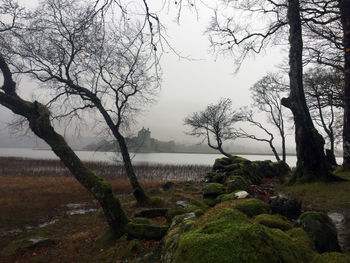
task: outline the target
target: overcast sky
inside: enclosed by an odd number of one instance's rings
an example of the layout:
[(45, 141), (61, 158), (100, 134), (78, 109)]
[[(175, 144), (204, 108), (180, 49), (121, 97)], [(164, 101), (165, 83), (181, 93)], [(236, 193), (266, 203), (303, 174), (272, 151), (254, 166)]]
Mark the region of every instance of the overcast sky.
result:
[[(217, 57), (211, 52), (208, 37), (204, 32), (209, 23), (210, 11), (205, 9), (200, 9), (199, 17), (186, 11), (182, 15), (180, 24), (174, 22), (175, 14), (164, 12), (160, 18), (167, 27), (170, 44), (185, 56), (189, 55), (197, 60), (179, 59), (175, 54), (170, 52), (164, 55), (161, 62), (163, 73), (162, 86), (156, 103), (146, 108), (144, 113), (138, 120), (135, 130), (143, 126), (151, 129), (152, 137), (162, 140), (173, 140), (181, 142), (189, 142), (194, 140), (183, 132), (187, 129), (183, 125), (184, 118), (193, 112), (202, 110), (210, 103), (214, 103), (224, 96), (232, 100), (234, 109), (251, 104), (249, 88), (269, 71), (275, 71), (277, 66), (287, 54), (279, 48), (272, 48), (263, 53), (245, 61), (238, 73), (234, 74), (234, 63), (232, 57)], [(4, 123), (7, 123), (12, 115), (5, 108), (0, 106), (0, 129), (4, 130)], [(35, 5), (36, 1), (30, 0), (21, 0), (27, 5)]]

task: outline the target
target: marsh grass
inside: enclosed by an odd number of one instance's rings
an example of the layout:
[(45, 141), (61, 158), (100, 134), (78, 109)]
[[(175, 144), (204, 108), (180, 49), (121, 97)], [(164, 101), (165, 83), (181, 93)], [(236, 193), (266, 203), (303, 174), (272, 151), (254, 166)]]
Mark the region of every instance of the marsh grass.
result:
[[(0, 158), (0, 235), (14, 229), (25, 229), (25, 227), (37, 225), (65, 215), (68, 209), (66, 205), (71, 203), (76, 204), (87, 203), (88, 205), (84, 208), (98, 208), (98, 205), (90, 193), (76, 181), (59, 161), (53, 160), (39, 160), (5, 157), (7, 158)], [(203, 166), (183, 166), (167, 165), (149, 166), (143, 165), (141, 166), (136, 166), (136, 172), (142, 186), (146, 189), (158, 189), (167, 181), (172, 181), (176, 182), (185, 181), (200, 181), (209, 169), (209, 167)], [(100, 162), (88, 162), (87, 165), (99, 175), (105, 178), (112, 186), (114, 192), (121, 198), (130, 199), (127, 202), (133, 203), (133, 199), (131, 194), (132, 190), (129, 182), (121, 165), (112, 164)]]

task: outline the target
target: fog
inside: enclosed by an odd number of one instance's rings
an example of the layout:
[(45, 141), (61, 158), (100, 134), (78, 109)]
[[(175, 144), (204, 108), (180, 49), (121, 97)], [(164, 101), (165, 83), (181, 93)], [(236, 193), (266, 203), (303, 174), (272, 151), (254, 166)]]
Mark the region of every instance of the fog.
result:
[[(168, 41), (181, 55), (189, 59), (181, 58), (167, 47), (162, 57), (161, 64), (163, 73), (161, 89), (154, 104), (146, 106), (131, 129), (130, 134), (134, 134), (142, 127), (146, 127), (151, 130), (153, 138), (165, 141), (173, 140), (178, 142), (195, 143), (199, 140), (185, 134), (186, 129), (183, 125), (184, 118), (193, 112), (203, 110), (208, 104), (217, 102), (221, 98), (231, 98), (234, 108), (251, 105), (252, 101), (250, 97), (249, 88), (268, 72), (276, 71), (278, 66), (287, 55), (286, 47), (277, 47), (271, 48), (254, 57), (249, 57), (242, 65), (240, 69), (236, 74), (233, 58), (229, 57), (216, 56), (211, 50), (208, 36), (204, 33), (210, 20), (211, 10), (201, 7), (197, 15), (193, 12), (184, 11), (181, 15), (180, 24), (175, 21), (176, 13), (171, 10), (163, 10), (159, 15), (162, 22), (167, 28)], [(20, 93), (29, 99), (33, 96), (40, 96), (40, 92), (35, 89), (35, 84), (23, 77), (20, 82)], [(13, 115), (4, 107), (0, 107), (0, 125), (1, 133), (11, 133), (5, 126), (13, 119)], [(90, 127), (81, 130), (81, 135), (91, 137), (95, 136), (99, 129), (95, 130)], [(21, 2), (30, 7), (35, 6), (37, 1), (27, 0)], [(294, 146), (293, 136), (289, 136), (287, 145)], [(73, 131), (66, 130), (67, 135), (73, 135)], [(261, 116), (259, 121), (266, 122), (265, 117)], [(256, 144), (247, 140), (242, 143), (249, 143)]]

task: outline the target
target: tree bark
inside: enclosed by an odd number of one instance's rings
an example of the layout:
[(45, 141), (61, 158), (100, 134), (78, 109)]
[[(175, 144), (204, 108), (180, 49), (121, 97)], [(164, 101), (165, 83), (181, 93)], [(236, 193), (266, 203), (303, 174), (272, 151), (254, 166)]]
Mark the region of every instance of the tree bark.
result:
[(139, 204), (145, 204), (149, 203), (150, 199), (149, 198), (145, 193), (143, 189), (139, 183), (136, 176), (132, 165), (131, 160), (127, 146), (126, 142), (124, 138), (118, 131), (114, 131), (115, 136), (119, 144), (119, 145), (123, 160), (125, 169), (130, 182), (132, 186), (134, 193), (133, 191), (134, 196)]
[(67, 143), (62, 136), (55, 131), (50, 122), (50, 113), (47, 107), (37, 102), (33, 102), (25, 101), (16, 94), (16, 84), (12, 79), (11, 73), (6, 63), (0, 54), (0, 67), (4, 77), (4, 84), (1, 89), (5, 92), (0, 92), (0, 104), (11, 110), (13, 112), (24, 117), (28, 120), (30, 128), (35, 134), (46, 142), (78, 181), (93, 195), (100, 204), (111, 230), (118, 237), (124, 234), (129, 220), (124, 212), (118, 199), (113, 193), (110, 184), (87, 168), (84, 165)]
[(290, 93), (289, 98), (282, 99), (282, 104), (290, 109), (293, 114), (295, 125), (295, 134), (297, 158), (297, 167), (292, 179), (291, 183), (298, 182), (302, 183), (319, 180), (330, 180), (331, 176), (328, 163), (326, 161), (324, 150), (324, 140), (314, 127), (309, 111), (307, 107), (303, 87), (303, 77), (302, 54), (303, 47), (299, 0), (288, 0), (288, 21), (290, 28), (289, 42), (290, 42), (289, 60), (290, 68), (289, 76), (290, 80)]
[(350, 0), (339, 0), (339, 5), (341, 16), (341, 20), (343, 31), (344, 56), (345, 60), (344, 67), (345, 82), (344, 89), (344, 115), (343, 138), (343, 164), (346, 168), (350, 168)]
[(143, 189), (139, 183), (135, 173), (133, 167), (127, 146), (124, 136), (120, 133), (117, 125), (115, 125), (111, 117), (103, 106), (101, 102), (96, 95), (91, 92), (87, 90), (73, 85), (74, 84), (68, 83), (73, 86), (73, 89), (77, 90), (82, 89), (86, 95), (90, 100), (97, 108), (103, 117), (107, 125), (116, 139), (119, 145), (123, 160), (124, 167), (128, 178), (131, 184), (133, 189), (133, 193), (135, 198), (139, 204), (145, 204), (149, 203), (150, 199), (146, 194)]

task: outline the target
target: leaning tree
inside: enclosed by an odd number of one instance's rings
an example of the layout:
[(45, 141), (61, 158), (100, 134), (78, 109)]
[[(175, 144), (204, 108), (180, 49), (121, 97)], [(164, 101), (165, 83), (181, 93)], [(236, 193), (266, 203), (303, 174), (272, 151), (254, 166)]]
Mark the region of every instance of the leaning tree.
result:
[[(268, 46), (282, 43), (289, 39), (290, 50), (289, 53), (289, 60), (290, 70), (289, 74), (290, 82), (290, 93), (289, 97), (282, 100), (282, 104), (290, 109), (293, 114), (295, 126), (295, 134), (297, 157), (297, 167), (292, 180), (303, 182), (317, 180), (328, 180), (332, 178), (325, 156), (324, 149), (324, 141), (322, 137), (313, 126), (312, 120), (305, 101), (302, 78), (303, 74), (302, 56), (303, 48), (301, 11), (299, 0), (277, 1), (271, 1), (259, 0), (254, 2), (240, 1), (226, 1), (226, 8), (223, 14), (218, 11), (216, 11), (211, 25), (208, 30), (213, 48), (219, 52), (230, 53), (236, 58), (236, 62), (239, 64), (251, 53), (259, 53)], [(247, 18), (239, 20), (228, 14), (229, 6), (240, 12), (234, 14)], [(264, 22), (257, 24), (252, 21), (252, 19), (259, 19)], [(286, 36), (284, 39), (280, 36)]]
[(230, 99), (224, 98), (217, 103), (208, 105), (205, 110), (198, 112), (193, 113), (184, 120), (184, 124), (192, 130), (188, 134), (196, 137), (203, 138), (203, 143), (205, 140), (210, 148), (217, 150), (225, 156), (230, 157), (231, 155), (223, 149), (223, 142), (227, 140), (233, 140), (236, 136), (236, 129), (232, 126), (241, 119), (240, 114), (232, 110), (232, 103)]
[(135, 174), (123, 132), (127, 128), (144, 105), (152, 101), (159, 86), (159, 70), (158, 57), (156, 51), (156, 38), (158, 28), (152, 25), (152, 20), (158, 21), (156, 15), (150, 13), (146, 1), (141, 7), (135, 3), (123, 6), (115, 1), (103, 0), (88, 1), (74, 0), (44, 0), (32, 14), (24, 19), (23, 26), (12, 31), (6, 35), (3, 47), (6, 51), (8, 60), (18, 73), (27, 74), (40, 83), (51, 95), (47, 105), (58, 112), (53, 118), (68, 118), (79, 117), (86, 112), (101, 119), (100, 126), (107, 127), (118, 143), (123, 160), (126, 173), (133, 188), (135, 198), (140, 203), (147, 203), (149, 199), (139, 183)]
[[(46, 142), (78, 181), (91, 193), (101, 206), (110, 228), (115, 236), (119, 237), (125, 233), (138, 238), (158, 239), (164, 234), (168, 227), (145, 225), (134, 225), (124, 212), (118, 199), (113, 193), (111, 185), (85, 166), (66, 142), (64, 138), (55, 130), (53, 122), (57, 114), (53, 114), (53, 110), (70, 108), (66, 105), (72, 104), (72, 110), (58, 115), (63, 116), (72, 114), (87, 108), (101, 107), (113, 102), (103, 100), (104, 96), (96, 97), (101, 93), (107, 95), (107, 85), (98, 86), (96, 79), (106, 79), (102, 68), (97, 75), (90, 72), (90, 66), (97, 62), (93, 60), (84, 63), (84, 59), (88, 59), (91, 53), (97, 47), (84, 45), (85, 41), (92, 37), (86, 32), (101, 32), (103, 39), (92, 39), (97, 43), (103, 42), (105, 36), (103, 29), (106, 24), (90, 23), (96, 19), (102, 19), (109, 7), (110, 2), (97, 0), (93, 2), (63, 1), (48, 0), (42, 3), (42, 14), (38, 9), (33, 13), (25, 10), (12, 0), (1, 0), (0, 15), (0, 67), (2, 82), (0, 89), (0, 104), (25, 119), (33, 133)], [(54, 87), (55, 95), (49, 102), (44, 104), (34, 100), (27, 100), (19, 93), (20, 87), (15, 81), (16, 76), (23, 73), (29, 73), (37, 79)], [(56, 18), (44, 20), (49, 4), (57, 7)], [(39, 32), (49, 28), (54, 31), (52, 35), (45, 36), (36, 43), (32, 37), (38, 36)], [(81, 86), (89, 81), (96, 85), (94, 91)], [(126, 49), (131, 52), (133, 43), (121, 41)], [(132, 84), (140, 84), (141, 82), (129, 82), (127, 78), (122, 78), (127, 86)], [(57, 41), (56, 36), (67, 32), (66, 38)], [(99, 53), (100, 62), (111, 63)], [(138, 74), (133, 74), (137, 69), (132, 69), (129, 73), (133, 79)], [(56, 27), (62, 20), (67, 22), (64, 27)], [(81, 106), (77, 108), (75, 97), (81, 101)], [(42, 52), (43, 57), (35, 57), (38, 51)], [(119, 65), (126, 61), (119, 60), (114, 62)], [(64, 19), (70, 13), (72, 20)], [(51, 105), (55, 102), (59, 104), (56, 108)], [(74, 20), (80, 15), (82, 20)], [(111, 55), (117, 50), (109, 50)], [(147, 9), (146, 17), (151, 15)], [(23, 33), (28, 39), (22, 39)], [(79, 56), (79, 61), (75, 60), (75, 56)], [(23, 89), (28, 89), (27, 82)], [(124, 100), (124, 104), (132, 103)], [(128, 57), (124, 52), (121, 56)], [(29, 48), (23, 47), (27, 43)], [(64, 105), (59, 103), (63, 99)], [(137, 230), (142, 226), (142, 231)], [(124, 65), (127, 69), (130, 65)], [(122, 94), (127, 96), (126, 91)]]

